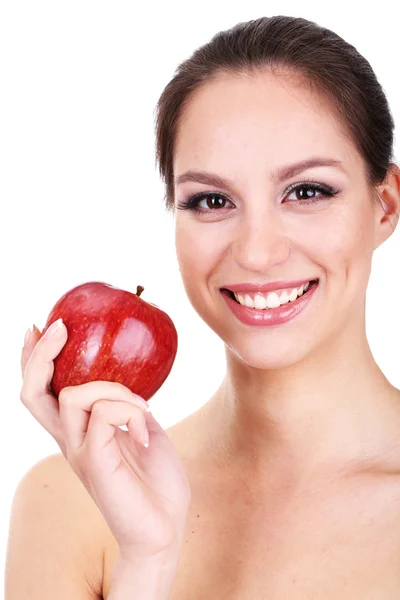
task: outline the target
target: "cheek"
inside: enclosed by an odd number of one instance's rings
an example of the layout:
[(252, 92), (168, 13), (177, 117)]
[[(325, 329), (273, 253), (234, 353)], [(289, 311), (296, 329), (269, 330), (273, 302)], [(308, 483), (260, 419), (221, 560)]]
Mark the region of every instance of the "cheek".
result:
[(330, 213), (331, 218), (320, 222), (318, 228), (308, 228), (309, 235), (307, 242), (313, 261), (320, 265), (326, 274), (328, 285), (333, 284), (335, 302), (353, 304), (356, 298), (363, 300), (370, 276), (373, 247), (373, 223), (368, 212), (344, 210), (350, 207), (344, 207), (335, 214)]
[(199, 226), (187, 220), (181, 223), (177, 222), (175, 233), (175, 241), (176, 253), (181, 273), (183, 277), (192, 278), (194, 274), (206, 273), (212, 272), (213, 266), (217, 264), (220, 257), (220, 253), (218, 244), (221, 245), (221, 238), (220, 234), (216, 239), (212, 231), (200, 228)]
[(175, 244), (177, 259), (179, 264), (180, 270), (182, 274), (189, 268), (191, 264), (195, 263), (196, 255), (197, 255), (196, 238), (193, 239), (193, 233), (190, 226), (183, 223), (177, 218), (175, 233)]
[(369, 212), (351, 211), (347, 205), (336, 212), (330, 211), (316, 218), (314, 222), (309, 221), (304, 228), (308, 235), (302, 237), (301, 247), (307, 248), (307, 254), (313, 257), (314, 261), (329, 271), (336, 271), (357, 264), (359, 268), (361, 263), (366, 264), (370, 262), (373, 246), (373, 222)]
[(347, 265), (349, 269), (356, 268), (362, 271), (369, 268), (372, 256), (373, 231), (369, 219), (364, 217), (360, 219), (360, 215), (356, 215), (353, 219), (349, 218), (343, 220), (337, 224), (337, 228), (333, 230), (328, 238), (328, 243), (332, 253), (338, 257), (338, 261)]
[(182, 281), (188, 299), (194, 309), (202, 318), (206, 319), (208, 311), (205, 303), (207, 295), (199, 290), (206, 285), (207, 278), (212, 270), (213, 262), (215, 256), (212, 245), (209, 242), (208, 236), (202, 235), (198, 228), (193, 227), (187, 220), (183, 223), (177, 221), (175, 233), (175, 240), (176, 254)]

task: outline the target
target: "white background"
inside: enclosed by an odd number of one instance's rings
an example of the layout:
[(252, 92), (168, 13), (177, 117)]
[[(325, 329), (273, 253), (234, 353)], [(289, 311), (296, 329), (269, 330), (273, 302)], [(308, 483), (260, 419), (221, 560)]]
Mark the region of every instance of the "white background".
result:
[[(213, 393), (224, 375), (223, 344), (196, 314), (184, 294), (175, 254), (173, 216), (164, 212), (163, 187), (155, 168), (153, 112), (158, 98), (179, 63), (220, 29), (226, 29), (240, 21), (279, 14), (305, 17), (331, 29), (353, 44), (370, 62), (386, 92), (398, 126), (400, 122), (400, 89), (398, 75), (398, 24), (392, 13), (393, 3), (379, 1), (379, 7), (346, 3), (285, 2), (249, 1), (242, 3), (203, 1), (199, 3), (112, 1), (3, 0), (0, 11), (0, 241), (1, 263), (0, 296), (1, 333), (0, 342), (1, 469), (0, 560), (4, 564), (10, 507), (16, 485), (30, 467), (47, 455), (59, 451), (57, 444), (20, 403), (20, 353), (26, 329), (34, 323), (42, 330), (50, 309), (62, 294), (74, 286), (89, 280), (103, 281), (134, 292), (138, 283), (144, 286), (143, 298), (161, 307), (172, 317), (179, 334), (179, 351), (170, 376), (150, 402), (155, 416), (167, 428), (203, 405)], [(367, 299), (367, 323), (369, 340), (378, 363), (393, 384), (400, 388), (399, 349), (400, 330), (399, 301), (400, 236), (399, 231), (376, 252)], [(398, 142), (395, 157), (400, 156)]]

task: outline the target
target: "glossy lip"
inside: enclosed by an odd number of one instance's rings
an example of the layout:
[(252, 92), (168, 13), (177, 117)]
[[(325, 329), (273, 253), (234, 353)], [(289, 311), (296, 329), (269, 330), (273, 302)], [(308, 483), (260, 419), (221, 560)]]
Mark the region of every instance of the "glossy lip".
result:
[(242, 283), (235, 284), (223, 286), (219, 290), (227, 289), (233, 292), (240, 293), (256, 293), (258, 292), (263, 293), (271, 291), (275, 291), (283, 289), (299, 287), (311, 281), (318, 281), (318, 278), (308, 278), (310, 279), (295, 280), (277, 281), (264, 284)]
[(228, 306), (236, 317), (243, 323), (247, 325), (258, 326), (274, 326), (282, 324), (292, 319), (302, 311), (309, 303), (318, 287), (318, 283), (310, 287), (308, 291), (301, 296), (297, 298), (294, 302), (290, 302), (279, 307), (270, 309), (255, 309), (244, 306), (235, 301), (227, 292), (220, 292)]

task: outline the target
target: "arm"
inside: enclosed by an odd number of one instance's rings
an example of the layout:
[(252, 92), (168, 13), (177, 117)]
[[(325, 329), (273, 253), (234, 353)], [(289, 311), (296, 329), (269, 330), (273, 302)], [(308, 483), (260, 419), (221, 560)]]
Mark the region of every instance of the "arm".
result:
[(86, 600), (98, 600), (102, 598), (101, 591), (103, 575), (103, 545), (105, 527), (100, 513), (84, 487), (62, 455), (53, 455), (41, 461), (28, 472), (19, 484), (14, 497), (10, 521), (5, 577), (5, 600)]

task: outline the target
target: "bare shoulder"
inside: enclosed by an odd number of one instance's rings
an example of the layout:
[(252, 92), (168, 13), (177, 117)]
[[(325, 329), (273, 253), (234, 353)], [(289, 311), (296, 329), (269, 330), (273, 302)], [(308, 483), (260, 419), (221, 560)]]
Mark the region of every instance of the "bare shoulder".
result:
[(39, 598), (43, 600), (56, 597), (61, 600), (73, 597), (80, 600), (99, 598), (102, 585), (104, 548), (101, 543), (106, 539), (108, 527), (97, 506), (62, 454), (60, 453), (45, 458), (33, 466), (21, 480), (14, 494), (10, 520), (6, 570), (6, 597), (35, 600)]
[[(47, 457), (33, 466), (21, 480), (14, 495), (10, 524), (6, 571), (6, 598), (18, 598), (22, 600), (45, 600), (56, 597), (60, 600), (68, 599), (85, 600), (106, 598), (109, 590), (112, 570), (118, 558), (118, 546), (102, 514), (82, 483), (62, 454), (58, 453)], [(198, 472), (198, 462), (194, 459), (198, 453), (198, 442), (203, 428), (200, 410), (165, 430), (183, 463), (190, 480), (193, 470), (190, 465), (196, 463)]]
[(54, 519), (54, 526), (63, 528), (63, 521), (73, 515), (75, 525), (68, 520), (68, 526), (73, 526), (84, 534), (89, 533), (93, 534), (93, 524), (105, 530), (108, 528), (98, 508), (84, 486), (67, 461), (61, 453), (49, 456), (36, 463), (27, 473), (18, 485), (15, 495), (14, 504), (38, 502), (36, 509), (44, 508), (50, 519)]

